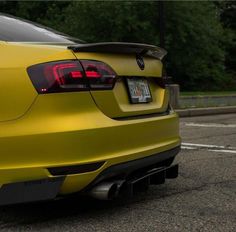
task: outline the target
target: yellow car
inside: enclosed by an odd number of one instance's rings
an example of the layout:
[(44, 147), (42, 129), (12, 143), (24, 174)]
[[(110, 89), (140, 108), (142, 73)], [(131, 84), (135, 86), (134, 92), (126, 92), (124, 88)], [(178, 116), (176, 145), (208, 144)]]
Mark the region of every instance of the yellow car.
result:
[(149, 185), (163, 183), (166, 178), (175, 178), (178, 173), (178, 165), (171, 165), (180, 148), (179, 124), (177, 115), (169, 105), (169, 97), (167, 88), (167, 79), (163, 74), (163, 65), (161, 61), (166, 54), (165, 50), (152, 45), (129, 43), (87, 43), (34, 23), (0, 13), (0, 205), (55, 199), (58, 196), (74, 193), (89, 195), (99, 199), (110, 199), (125, 193), (131, 195)]

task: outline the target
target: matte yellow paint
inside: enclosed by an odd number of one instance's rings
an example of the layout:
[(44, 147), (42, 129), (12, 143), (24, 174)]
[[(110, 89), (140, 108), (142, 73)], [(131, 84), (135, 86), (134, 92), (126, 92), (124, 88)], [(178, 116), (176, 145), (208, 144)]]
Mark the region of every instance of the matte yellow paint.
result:
[(28, 76), (26, 68), (34, 64), (52, 61), (55, 60), (72, 59), (76, 59), (70, 51), (65, 49), (65, 47), (40, 45), (33, 45), (17, 43), (1, 43), (0, 46), (0, 121), (10, 120), (18, 118), (24, 114), (30, 107), (35, 99), (37, 95), (37, 93), (32, 84)]
[(149, 82), (150, 89), (152, 96), (152, 102), (140, 104), (130, 104), (128, 93), (125, 84), (125, 78), (120, 78), (117, 82), (113, 90), (104, 92), (98, 91), (92, 91), (91, 93), (97, 104), (100, 109), (108, 116), (114, 118), (115, 118), (140, 115), (145, 114), (149, 114), (156, 113), (165, 112), (168, 106), (169, 97), (168, 96), (168, 92), (160, 87), (158, 85), (152, 78), (148, 78)]
[[(96, 103), (101, 110), (108, 116), (114, 118), (132, 116), (137, 115), (157, 113), (166, 111), (168, 104), (168, 93), (164, 89), (160, 88), (155, 80), (162, 77), (162, 64), (159, 60), (147, 57), (144, 57), (145, 69), (141, 70), (137, 64), (135, 55), (108, 54), (88, 53), (74, 53), (78, 59), (90, 59), (92, 56), (94, 60), (98, 60), (103, 62), (111, 66), (115, 71), (118, 74), (119, 78), (113, 90), (104, 92), (100, 91), (90, 91)], [(149, 103), (139, 104), (130, 104), (129, 98), (126, 86), (126, 82), (125, 80), (127, 76), (136, 77), (140, 76), (149, 79), (149, 85), (151, 92), (153, 101)]]
[(145, 64), (145, 69), (141, 70), (137, 64), (135, 55), (123, 54), (113, 54), (93, 53), (79, 53), (81, 52), (75, 53), (75, 55), (78, 59), (87, 59), (98, 60), (110, 65), (116, 72), (119, 76), (138, 76), (157, 77), (161, 77), (162, 73), (162, 64), (159, 60), (147, 57), (144, 58)]
[[(72, 193), (81, 190), (87, 185), (103, 170), (111, 165), (140, 158), (171, 149), (179, 145), (180, 141), (177, 115), (173, 111), (170, 115), (128, 120), (115, 120), (104, 114), (94, 102), (90, 92), (79, 92), (38, 95), (34, 89), (26, 72), (27, 67), (34, 64), (58, 60), (75, 59), (73, 53), (61, 46), (0, 43), (0, 160), (0, 185), (7, 183), (51, 177), (46, 168), (58, 166), (81, 164), (100, 161), (105, 161), (104, 165), (97, 171), (81, 174), (67, 176), (61, 190), (62, 194)], [(145, 108), (150, 106), (150, 110), (156, 110), (154, 105), (137, 105), (132, 109), (127, 106), (127, 98), (119, 86), (113, 91), (103, 92), (105, 97), (109, 95), (115, 98), (120, 94), (121, 111), (128, 113), (147, 109)], [(165, 91), (157, 88), (153, 89), (154, 97), (159, 98), (160, 102), (156, 107), (160, 109), (167, 103), (164, 99)], [(125, 71), (121, 69), (122, 64), (121, 59), (119, 64), (112, 66), (117, 72), (125, 75)], [(99, 55), (89, 54), (84, 54), (84, 57), (99, 60)], [(136, 67), (131, 66), (126, 75), (137, 72)], [(155, 73), (151, 73), (151, 67), (147, 76), (155, 76)], [(11, 74), (11, 81), (7, 78), (9, 73)], [(102, 102), (104, 97), (99, 93), (100, 97)], [(2, 64), (3, 57), (2, 53), (6, 58)], [(3, 84), (7, 90), (1, 89)], [(13, 73), (12, 69), (18, 70)], [(126, 56), (123, 57), (125, 63)], [(20, 84), (21, 89), (17, 88)]]

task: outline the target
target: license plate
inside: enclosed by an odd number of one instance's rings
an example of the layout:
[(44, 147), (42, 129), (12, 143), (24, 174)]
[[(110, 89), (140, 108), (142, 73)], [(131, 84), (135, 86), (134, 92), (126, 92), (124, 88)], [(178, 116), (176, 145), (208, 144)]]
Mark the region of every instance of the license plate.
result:
[(147, 103), (152, 101), (152, 98), (147, 79), (141, 78), (127, 78), (127, 83), (129, 94), (130, 99), (131, 103)]

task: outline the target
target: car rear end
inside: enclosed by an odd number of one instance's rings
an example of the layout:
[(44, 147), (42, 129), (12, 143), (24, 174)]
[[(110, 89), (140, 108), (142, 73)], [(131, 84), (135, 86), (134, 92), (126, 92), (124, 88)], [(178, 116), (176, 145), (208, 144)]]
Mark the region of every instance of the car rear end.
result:
[[(171, 171), (167, 170), (179, 150), (180, 143), (178, 117), (169, 105), (169, 97), (164, 78), (162, 74), (163, 65), (157, 54), (158, 48), (145, 47), (145, 45), (124, 44), (76, 45), (53, 45), (11, 42), (6, 44), (2, 42), (1, 49), (5, 55), (5, 63), (0, 65), (1, 86), (12, 90), (2, 92), (1, 108), (4, 116), (0, 117), (0, 157), (1, 161), (0, 170), (0, 204), (24, 202), (39, 200), (51, 199), (59, 195), (79, 192), (96, 194), (101, 190), (97, 187), (109, 183), (104, 188), (114, 191), (128, 183), (134, 183), (133, 179), (139, 179), (152, 170), (155, 177), (165, 166), (167, 171), (160, 173), (171, 177)], [(144, 180), (154, 181), (149, 176)], [(141, 49), (143, 53), (137, 53), (137, 49)], [(149, 53), (153, 48), (156, 52)], [(12, 53), (17, 55), (12, 59)]]

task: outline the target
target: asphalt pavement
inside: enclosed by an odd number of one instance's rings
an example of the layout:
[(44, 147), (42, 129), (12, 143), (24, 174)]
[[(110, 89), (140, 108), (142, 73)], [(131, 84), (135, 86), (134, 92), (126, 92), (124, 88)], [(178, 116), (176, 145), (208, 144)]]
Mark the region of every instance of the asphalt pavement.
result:
[(147, 192), (138, 195), (131, 199), (122, 199), (109, 202), (104, 202), (81, 198), (69, 198), (48, 202), (33, 204), (0, 207), (0, 231), (7, 231), (115, 231), (201, 231), (220, 231), (225, 232), (232, 231), (236, 231), (236, 114), (229, 114), (227, 115), (219, 115), (199, 117), (181, 118), (182, 151), (178, 156), (176, 160), (180, 165), (180, 169), (179, 178), (172, 180), (167, 180), (165, 184), (157, 186), (151, 186)]

